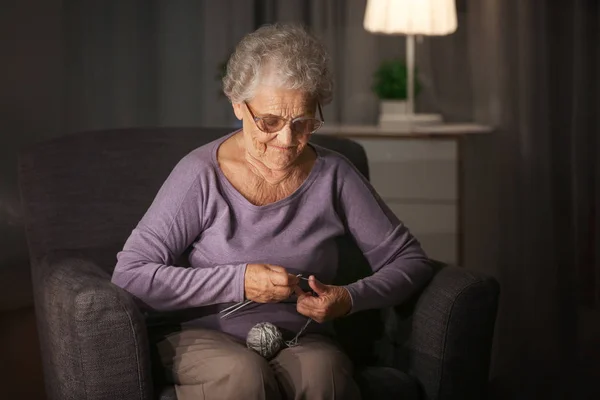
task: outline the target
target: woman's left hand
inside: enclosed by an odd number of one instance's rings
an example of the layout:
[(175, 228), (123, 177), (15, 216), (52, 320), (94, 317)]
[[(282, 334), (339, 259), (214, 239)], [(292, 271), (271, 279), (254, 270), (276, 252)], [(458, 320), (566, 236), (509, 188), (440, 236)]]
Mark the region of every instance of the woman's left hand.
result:
[(318, 281), (315, 277), (311, 275), (308, 281), (310, 288), (315, 292), (317, 296), (311, 294), (303, 291), (298, 287), (294, 290), (298, 296), (297, 305), (297, 311), (301, 314), (314, 320), (320, 323), (346, 315), (351, 309), (352, 304), (349, 292), (344, 287), (330, 285), (326, 285)]

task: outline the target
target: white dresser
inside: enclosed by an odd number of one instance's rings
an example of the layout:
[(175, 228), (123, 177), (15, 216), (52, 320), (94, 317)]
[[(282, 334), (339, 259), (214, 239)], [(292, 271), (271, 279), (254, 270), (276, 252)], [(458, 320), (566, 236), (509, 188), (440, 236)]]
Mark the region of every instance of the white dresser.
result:
[(369, 162), (371, 182), (382, 198), (391, 209), (409, 228), (414, 235), (418, 238), (429, 257), (448, 263), (462, 264), (464, 244), (464, 164), (463, 147), (469, 137), (483, 135), (492, 131), (489, 127), (471, 124), (445, 124), (434, 126), (417, 128), (410, 131), (383, 129), (373, 126), (324, 126), (318, 133), (346, 137), (357, 141), (365, 148)]

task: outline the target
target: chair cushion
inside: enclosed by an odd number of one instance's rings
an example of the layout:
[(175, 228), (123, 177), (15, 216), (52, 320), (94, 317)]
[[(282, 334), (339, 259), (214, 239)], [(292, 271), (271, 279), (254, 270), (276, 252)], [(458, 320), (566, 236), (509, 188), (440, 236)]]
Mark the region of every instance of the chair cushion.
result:
[[(419, 388), (415, 379), (403, 372), (390, 367), (366, 367), (356, 371), (355, 378), (360, 388), (363, 400), (385, 400), (389, 399), (416, 400), (420, 399)], [(160, 389), (158, 399), (163, 400), (176, 400), (177, 398), (174, 387), (169, 385)]]

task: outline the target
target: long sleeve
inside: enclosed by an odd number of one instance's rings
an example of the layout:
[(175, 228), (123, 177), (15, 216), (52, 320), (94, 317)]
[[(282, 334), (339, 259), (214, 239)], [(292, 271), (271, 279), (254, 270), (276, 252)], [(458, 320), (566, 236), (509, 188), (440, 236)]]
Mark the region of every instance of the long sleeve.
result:
[(151, 308), (158, 310), (172, 310), (242, 300), (244, 296), (244, 277), (246, 264), (209, 266), (198, 268), (189, 268), (173, 265), (183, 252), (201, 235), (203, 228), (203, 203), (207, 189), (203, 187), (200, 178), (201, 169), (206, 167), (201, 161), (189, 154), (178, 163), (158, 192), (152, 204), (126, 242), (122, 251), (118, 253), (116, 266), (111, 281), (129, 292)]
[(342, 175), (339, 179), (339, 210), (347, 230), (352, 236), (368, 261), (373, 271), (372, 275), (346, 286), (352, 298), (352, 313), (367, 309), (387, 307), (400, 304), (420, 288), (431, 278), (432, 270), (430, 262), (418, 242), (381, 199), (366, 179), (347, 162), (341, 169)]

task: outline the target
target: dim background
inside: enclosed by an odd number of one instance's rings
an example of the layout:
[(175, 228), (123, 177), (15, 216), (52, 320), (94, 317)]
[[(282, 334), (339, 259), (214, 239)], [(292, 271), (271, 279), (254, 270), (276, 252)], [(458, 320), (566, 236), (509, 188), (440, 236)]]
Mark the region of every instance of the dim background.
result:
[[(477, 122), (495, 127), (488, 143), (476, 152), (486, 172), (481, 179), (481, 192), (467, 206), (480, 217), (468, 227), (473, 237), (463, 266), (493, 275), (501, 282), (502, 292), (494, 344), (491, 383), (495, 398), (597, 398), (600, 374), (600, 185), (600, 3), (595, 0), (457, 0), (458, 31), (447, 37), (424, 38), (417, 42), (417, 64), (423, 85), (417, 107), (420, 112), (440, 112), (446, 121)], [(18, 150), (35, 142), (82, 130), (147, 126), (234, 126), (230, 105), (220, 93), (219, 68), (242, 36), (265, 23), (293, 21), (305, 24), (323, 39), (329, 49), (336, 78), (335, 101), (324, 109), (326, 121), (353, 124), (376, 124), (379, 102), (371, 90), (372, 74), (382, 60), (404, 55), (404, 37), (377, 36), (366, 32), (362, 26), (366, 0), (87, 0), (0, 0), (0, 385), (7, 398), (44, 399), (33, 313), (26, 242), (21, 219), (16, 172)]]

